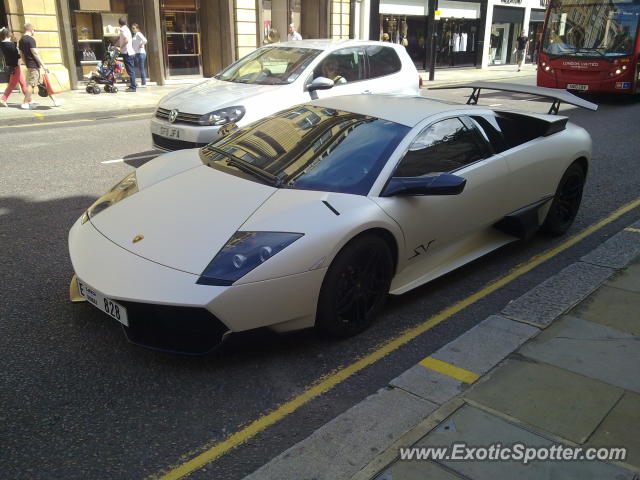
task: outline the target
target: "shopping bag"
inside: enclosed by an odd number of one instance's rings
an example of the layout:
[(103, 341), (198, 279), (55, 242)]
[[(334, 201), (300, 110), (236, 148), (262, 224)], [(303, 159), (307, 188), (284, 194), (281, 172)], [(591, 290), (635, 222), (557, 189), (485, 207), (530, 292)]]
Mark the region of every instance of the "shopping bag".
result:
[(63, 88), (56, 75), (52, 72), (44, 74), (44, 83), (49, 94), (57, 94), (62, 92)]

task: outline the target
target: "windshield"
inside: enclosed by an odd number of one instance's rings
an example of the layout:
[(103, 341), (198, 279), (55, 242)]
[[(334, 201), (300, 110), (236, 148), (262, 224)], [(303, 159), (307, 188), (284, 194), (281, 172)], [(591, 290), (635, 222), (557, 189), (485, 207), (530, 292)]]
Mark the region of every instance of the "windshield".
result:
[(634, 54), (634, 50), (640, 12), (640, 0), (623, 0), (614, 2), (605, 0), (553, 0), (550, 6), (549, 15), (543, 47), (543, 52), (552, 55), (558, 55), (576, 57), (614, 57)]
[(291, 83), (299, 77), (312, 60), (320, 54), (322, 50), (293, 47), (283, 47), (279, 46), (258, 49), (230, 66), (215, 77), (220, 80), (239, 83), (271, 85), (282, 85)]
[(390, 155), (410, 128), (390, 121), (323, 107), (304, 105), (284, 111), (239, 130), (201, 149), (200, 154), (204, 163), (215, 168), (242, 170), (246, 173), (249, 169), (239, 165), (238, 161), (246, 162), (254, 171), (253, 178), (273, 178), (278, 180), (269, 183), (277, 187), (348, 193), (366, 195)]

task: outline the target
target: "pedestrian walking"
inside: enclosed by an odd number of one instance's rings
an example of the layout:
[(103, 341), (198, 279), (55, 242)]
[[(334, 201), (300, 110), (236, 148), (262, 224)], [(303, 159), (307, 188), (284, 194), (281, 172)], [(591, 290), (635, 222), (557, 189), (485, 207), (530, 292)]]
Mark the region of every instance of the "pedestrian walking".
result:
[[(41, 69), (48, 74), (49, 70), (42, 60), (37, 49), (37, 44), (34, 37), (35, 29), (32, 24), (27, 23), (24, 28), (25, 31), (18, 44), (22, 59), (27, 68), (27, 87), (23, 103), (20, 108), (27, 110), (35, 107), (35, 102), (33, 102), (33, 94), (35, 89), (41, 81)], [(55, 107), (62, 106), (63, 100), (61, 99), (57, 100), (53, 94), (48, 95), (51, 99)]]
[(136, 92), (137, 87), (136, 80), (136, 75), (134, 63), (135, 63), (135, 52), (133, 46), (132, 34), (129, 28), (125, 17), (121, 17), (119, 20), (120, 30), (120, 34), (117, 45), (122, 56), (126, 71), (130, 78), (130, 86), (125, 90), (128, 92)]
[(300, 33), (296, 31), (295, 24), (291, 23), (288, 28), (288, 41), (298, 41), (302, 40), (302, 37)]
[(7, 107), (7, 100), (18, 83), (24, 96), (27, 91), (27, 87), (26, 82), (19, 65), (20, 54), (16, 45), (12, 39), (11, 31), (6, 26), (0, 30), (0, 48), (5, 60), (5, 73), (9, 74), (8, 86), (0, 98), (0, 106)]
[(518, 67), (517, 71), (519, 72), (523, 66), (526, 54), (526, 50), (529, 42), (528, 38), (523, 31), (522, 31), (517, 39), (517, 47), (515, 51), (516, 55), (516, 60)]
[(133, 23), (131, 26), (133, 37), (132, 41), (135, 54), (135, 66), (139, 69), (140, 75), (140, 87), (142, 88), (146, 87), (146, 74), (145, 70), (146, 50), (147, 39), (141, 32), (137, 23)]

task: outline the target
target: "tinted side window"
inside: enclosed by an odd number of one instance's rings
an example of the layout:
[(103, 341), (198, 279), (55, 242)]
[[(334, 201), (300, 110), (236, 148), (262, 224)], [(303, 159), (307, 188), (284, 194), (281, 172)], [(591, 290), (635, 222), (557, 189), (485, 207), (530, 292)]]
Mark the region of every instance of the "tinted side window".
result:
[(346, 48), (334, 52), (326, 57), (314, 70), (314, 79), (321, 76), (331, 79), (337, 85), (343, 84), (365, 79), (365, 62), (364, 51), (359, 48)]
[(508, 148), (499, 125), (494, 116), (472, 116), (471, 117), (480, 127), (485, 134), (493, 149), (497, 153), (503, 152)]
[(466, 127), (459, 118), (451, 118), (434, 123), (421, 132), (415, 139), (395, 172), (394, 176), (401, 177), (415, 177), (435, 173), (452, 171), (483, 158), (482, 152), (477, 143), (474, 132)]
[(370, 70), (369, 77), (374, 78), (383, 76), (395, 73), (401, 70), (401, 62), (397, 54), (393, 48), (375, 45), (366, 47), (366, 51), (369, 61), (369, 66)]

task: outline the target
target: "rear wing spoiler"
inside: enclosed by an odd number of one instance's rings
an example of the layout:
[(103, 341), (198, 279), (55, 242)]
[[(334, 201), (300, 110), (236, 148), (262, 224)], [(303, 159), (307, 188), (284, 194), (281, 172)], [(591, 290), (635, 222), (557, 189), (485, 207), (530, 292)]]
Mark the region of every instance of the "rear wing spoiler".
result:
[(548, 113), (557, 115), (561, 102), (596, 111), (599, 106), (583, 99), (565, 90), (545, 87), (530, 86), (508, 83), (478, 81), (472, 83), (449, 86), (432, 87), (428, 90), (471, 88), (474, 90), (466, 103), (475, 105), (478, 101), (481, 89), (502, 91), (527, 94), (552, 99), (553, 102)]

